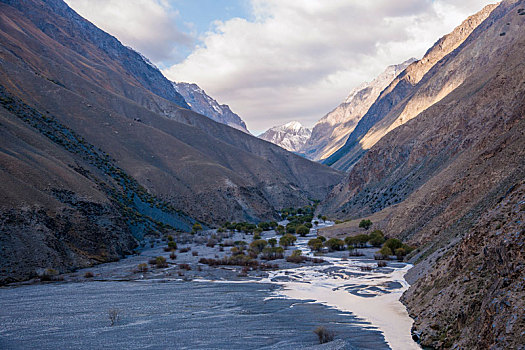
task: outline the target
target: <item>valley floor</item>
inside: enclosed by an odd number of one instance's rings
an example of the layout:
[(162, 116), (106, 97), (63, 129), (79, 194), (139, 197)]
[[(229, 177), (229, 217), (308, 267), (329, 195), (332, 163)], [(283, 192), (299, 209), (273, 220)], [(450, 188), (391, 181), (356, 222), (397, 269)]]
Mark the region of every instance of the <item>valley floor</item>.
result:
[[(167, 268), (153, 269), (146, 273), (136, 272), (137, 265), (159, 255), (170, 256), (159, 246), (145, 249), (141, 254), (113, 263), (105, 264), (64, 276), (64, 282), (57, 282), (0, 288), (0, 349), (109, 348), (245, 349), (252, 348), (277, 349), (317, 348), (322, 349), (410, 349), (419, 347), (411, 340), (410, 331), (412, 321), (398, 298), (409, 287), (403, 277), (411, 265), (389, 262), (388, 267), (378, 268), (373, 258), (373, 250), (364, 250), (365, 256), (347, 258), (348, 252), (327, 253), (323, 264), (292, 264), (282, 259), (269, 262), (279, 264), (279, 270), (252, 271), (242, 278), (238, 267), (212, 267), (197, 263), (200, 257), (217, 257), (224, 253), (217, 247), (189, 244), (190, 251), (183, 253), (177, 252), (177, 257)], [(313, 331), (319, 325), (335, 332), (335, 341), (320, 346)], [(308, 237), (299, 238), (294, 249), (301, 249), (306, 254), (312, 255), (305, 243), (317, 233), (313, 230)], [(117, 310), (119, 318), (114, 326), (110, 325), (109, 310)], [(276, 234), (269, 230), (262, 237), (267, 240)], [(85, 272), (92, 272), (95, 278), (85, 279)], [(182, 269), (180, 264), (189, 264), (190, 270)]]

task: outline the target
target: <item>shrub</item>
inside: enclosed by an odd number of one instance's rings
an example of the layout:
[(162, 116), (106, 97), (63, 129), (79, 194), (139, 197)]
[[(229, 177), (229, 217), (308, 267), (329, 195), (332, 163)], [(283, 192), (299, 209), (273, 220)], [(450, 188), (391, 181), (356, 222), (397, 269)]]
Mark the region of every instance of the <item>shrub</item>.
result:
[(268, 260), (282, 259), (284, 255), (284, 249), (281, 247), (265, 247), (262, 251), (261, 259)]
[[(395, 250), (402, 247), (403, 245), (403, 244), (399, 239), (391, 238), (384, 243), (383, 247), (387, 247), (393, 252), (395, 252)], [(391, 253), (390, 255), (392, 255)]]
[(367, 219), (364, 219), (360, 221), (359, 226), (361, 228), (365, 228), (363, 229), (368, 230), (372, 224), (371, 220)]
[(369, 241), (372, 246), (376, 247), (380, 247), (385, 241), (385, 239), (382, 231), (380, 230), (374, 230), (369, 236)]
[(167, 238), (169, 242), (170, 240), (170, 242), (174, 240), (174, 239), (172, 235), (168, 235)]
[(297, 238), (293, 235), (288, 233), (282, 236), (279, 241), (279, 244), (286, 249), (289, 246), (293, 245)]
[(266, 231), (270, 230), (270, 223), (265, 222), (261, 222), (258, 224), (258, 228), (262, 230), (262, 231)]
[(304, 225), (301, 225), (296, 228), (296, 233), (300, 235), (302, 237), (306, 236), (309, 233), (310, 229)]
[(257, 233), (255, 233), (253, 237), (254, 240), (259, 240), (261, 239), (261, 235)]
[(268, 240), (268, 244), (272, 247), (275, 247), (277, 244), (277, 240), (274, 238), (272, 238)]
[(327, 241), (325, 240), (327, 239), (323, 236), (319, 235), (316, 237), (321, 240), (323, 242)]
[(251, 242), (250, 247), (250, 249), (257, 253), (258, 255), (268, 244), (269, 243), (265, 240), (259, 239)]
[(378, 252), (378, 255), (380, 259), (387, 259), (393, 254), (391, 249), (388, 247), (384, 245)]
[(168, 242), (168, 248), (170, 248), (170, 250), (176, 250), (177, 248), (177, 243), (171, 240), (171, 241)]
[(401, 247), (402, 248), (397, 248), (394, 253), (395, 253), (396, 257), (397, 255), (398, 260), (403, 260), (404, 256), (407, 254), (405, 249)]
[(311, 222), (305, 222), (304, 224), (307, 228), (311, 229), (313, 226)]
[(40, 280), (43, 281), (51, 281), (56, 279), (56, 276), (60, 273), (56, 270), (51, 268), (47, 268), (40, 277)]
[(298, 250), (294, 250), (290, 256), (286, 257), (286, 261), (289, 262), (296, 263), (300, 263), (304, 262), (307, 258), (303, 256), (302, 255), (302, 251)]
[(108, 311), (108, 315), (110, 322), (110, 326), (113, 326), (117, 324), (119, 319), (119, 310), (117, 309), (111, 309)]
[(167, 261), (166, 263), (166, 258), (162, 256), (157, 256), (155, 259), (155, 264), (157, 268), (164, 268), (168, 266)]
[(315, 226), (318, 226), (319, 225), (319, 221), (315, 220), (314, 222)]
[(285, 227), (281, 225), (278, 225), (275, 230), (277, 234), (282, 235), (285, 233)]
[(344, 242), (340, 239), (335, 238), (331, 238), (325, 242), (324, 245), (329, 248), (330, 251), (339, 251), (344, 249)]
[(323, 246), (323, 242), (318, 238), (313, 238), (315, 239), (310, 239), (308, 242), (308, 247), (313, 251), (319, 251), (321, 250)]
[(85, 273), (84, 276), (86, 278), (92, 278), (94, 277), (94, 273), (90, 271), (89, 271)]
[(314, 332), (318, 337), (320, 345), (321, 344), (322, 344), (333, 341), (335, 336), (334, 332), (329, 330), (326, 327), (322, 326), (318, 326), (314, 331)]
[(139, 272), (147, 272), (148, 270), (148, 264), (144, 263), (140, 263), (139, 265), (138, 263), (137, 270)]
[(197, 222), (195, 223), (194, 224), (192, 228), (192, 233), (196, 233), (202, 230), (203, 228), (201, 224)]

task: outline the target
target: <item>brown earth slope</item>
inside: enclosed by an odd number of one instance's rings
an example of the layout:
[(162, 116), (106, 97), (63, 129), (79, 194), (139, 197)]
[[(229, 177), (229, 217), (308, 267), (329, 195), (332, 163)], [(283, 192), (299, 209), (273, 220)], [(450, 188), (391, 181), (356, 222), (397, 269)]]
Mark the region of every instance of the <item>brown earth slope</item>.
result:
[[(488, 214), (511, 195), (520, 196), (521, 191), (513, 192), (525, 178), (525, 46), (525, 1), (508, 0), (501, 3), (470, 35), (458, 48), (446, 56), (422, 78), (422, 91), (433, 84), (433, 79), (441, 80), (445, 72), (465, 72), (462, 82), (436, 103), (407, 122), (392, 130), (378, 142), (353, 166), (343, 184), (337, 186), (318, 209), (337, 218), (360, 218), (372, 215), (376, 222), (388, 235), (398, 237), (418, 246), (418, 252), (411, 261), (418, 263), (410, 274), (411, 281), (417, 281), (411, 288), (405, 299), (411, 313), (416, 319), (416, 328), (422, 332), (422, 343), (440, 348), (469, 343), (466, 348), (485, 349), (487, 344), (500, 348), (514, 348), (523, 343), (523, 322), (515, 322), (515, 309), (520, 305), (514, 297), (508, 299), (508, 305), (496, 310), (483, 300), (470, 310), (478, 325), (488, 327), (489, 320), (494, 320), (493, 330), (474, 335), (476, 327), (468, 328), (462, 319), (461, 303), (450, 303), (439, 293), (451, 297), (461, 294), (461, 288), (442, 291), (434, 278), (439, 273), (441, 280), (466, 278), (466, 270), (454, 271), (444, 268), (449, 260), (442, 255), (453, 256), (464, 248), (461, 262), (471, 270), (479, 267), (478, 247), (469, 245), (465, 238), (474, 235), (478, 241), (486, 239), (487, 249), (504, 249), (514, 268), (521, 263), (513, 258), (522, 256), (524, 238), (522, 213), (509, 211), (508, 220), (515, 228), (512, 244), (493, 237), (495, 233), (489, 228), (479, 229)], [(523, 280), (523, 267), (508, 275), (505, 286), (483, 284), (470, 286), (474, 294), (500, 295), (509, 286), (519, 287)], [(481, 281), (497, 281), (500, 267), (483, 271)], [(479, 341), (478, 345), (468, 341), (469, 336)], [(519, 205), (525, 198), (513, 199)], [(422, 311), (427, 306), (431, 311)], [(431, 322), (436, 317), (437, 325)], [(432, 294), (426, 294), (432, 288)]]
[[(469, 63), (470, 56), (466, 54), (462, 56), (464, 60), (457, 58), (455, 66), (449, 64), (446, 69), (441, 67), (441, 60), (462, 45), (471, 34), (490, 14), (497, 5), (493, 4), (487, 6), (481, 11), (467, 19), (452, 32), (438, 40), (427, 52), (422, 59), (411, 64), (384, 89), (348, 137), (345, 145), (323, 162), (337, 169), (348, 171), (362, 155), (391, 130), (416, 116), (422, 111), (436, 103), (462, 83), (474, 68), (479, 68), (479, 65)], [(476, 61), (482, 66), (484, 62)]]
[(46, 111), (83, 136), (91, 143), (109, 153), (121, 167), (154, 194), (164, 198), (177, 208), (204, 222), (212, 223), (228, 220), (252, 220), (272, 218), (279, 207), (306, 204), (309, 198), (322, 198), (341, 177), (338, 172), (291, 154), (277, 147), (176, 105), (162, 89), (156, 88), (165, 78), (158, 78), (159, 82), (148, 80), (143, 72), (152, 69), (137, 53), (127, 54), (127, 48), (115, 44), (109, 48), (100, 44), (109, 41), (109, 36), (78, 16), (63, 3), (57, 0), (43, 2), (35, 0), (23, 2), (9, 1), (14, 7), (1, 3), (0, 28), (1, 57), (0, 78), (6, 89), (40, 111)]
[(210, 226), (228, 221), (274, 219), (279, 208), (308, 204), (310, 199), (322, 199), (341, 178), (340, 172), (289, 153), (276, 146), (181, 107), (186, 105), (168, 80), (140, 56), (82, 18), (59, 0), (6, 1), (0, 1), (0, 196), (0, 283), (30, 278), (48, 267), (64, 271), (98, 262), (116, 259), (131, 251), (144, 235), (174, 229), (188, 230), (196, 219)]

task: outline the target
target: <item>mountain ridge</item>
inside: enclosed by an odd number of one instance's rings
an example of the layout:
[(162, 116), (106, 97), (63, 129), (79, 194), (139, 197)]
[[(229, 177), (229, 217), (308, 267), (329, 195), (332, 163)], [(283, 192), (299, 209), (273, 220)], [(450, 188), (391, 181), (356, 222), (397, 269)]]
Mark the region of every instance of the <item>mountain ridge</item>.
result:
[(219, 104), (216, 100), (211, 97), (195, 83), (173, 82), (172, 83), (178, 93), (183, 97), (190, 107), (190, 109), (198, 113), (206, 116), (215, 121), (232, 127), (247, 133), (250, 134), (245, 123), (238, 115), (231, 111), (230, 107), (225, 104)]
[(311, 134), (311, 130), (302, 126), (300, 122), (296, 121), (292, 121), (281, 125), (272, 127), (257, 137), (273, 143), (291, 152), (300, 152), (303, 146), (310, 136)]

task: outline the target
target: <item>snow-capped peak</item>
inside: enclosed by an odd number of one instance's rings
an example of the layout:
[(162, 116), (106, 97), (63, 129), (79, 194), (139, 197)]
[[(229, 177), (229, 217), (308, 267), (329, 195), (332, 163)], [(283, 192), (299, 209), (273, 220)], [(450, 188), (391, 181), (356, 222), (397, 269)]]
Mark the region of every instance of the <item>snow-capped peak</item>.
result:
[(264, 133), (259, 136), (260, 138), (278, 145), (290, 151), (295, 152), (299, 151), (304, 144), (310, 137), (311, 133), (311, 129), (303, 127), (301, 123), (297, 121), (291, 121), (291, 122), (278, 126), (270, 128)]

